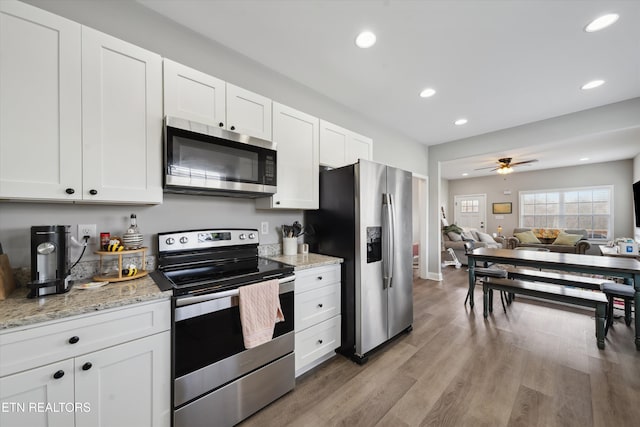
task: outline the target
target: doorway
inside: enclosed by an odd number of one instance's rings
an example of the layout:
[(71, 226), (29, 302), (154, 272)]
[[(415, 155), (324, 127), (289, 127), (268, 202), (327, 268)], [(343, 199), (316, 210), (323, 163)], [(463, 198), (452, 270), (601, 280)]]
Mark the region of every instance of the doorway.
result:
[(413, 192), (412, 196), (413, 216), (413, 240), (412, 244), (413, 250), (413, 255), (414, 277), (427, 278), (428, 274), (427, 244), (428, 240), (427, 221), (427, 197), (428, 193), (427, 184), (428, 177), (413, 173), (412, 182)]
[(472, 195), (454, 195), (454, 221), (458, 226), (463, 227), (477, 229), (475, 230), (486, 232), (486, 194), (476, 194)]

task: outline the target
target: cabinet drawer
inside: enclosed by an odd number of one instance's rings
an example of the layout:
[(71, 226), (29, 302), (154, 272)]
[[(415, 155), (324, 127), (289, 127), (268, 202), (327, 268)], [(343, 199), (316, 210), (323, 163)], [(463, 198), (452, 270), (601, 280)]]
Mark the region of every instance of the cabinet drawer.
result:
[(340, 346), (341, 342), (340, 328), (341, 322), (341, 316), (339, 315), (295, 334), (295, 349), (296, 371), (320, 358), (333, 351)]
[(340, 313), (341, 289), (340, 283), (335, 283), (328, 286), (297, 294), (295, 298), (295, 327), (296, 333), (316, 324), (331, 318)]
[(148, 304), (141, 304), (126, 308), (109, 310), (96, 314), (82, 315), (54, 322), (49, 322), (26, 329), (0, 334), (0, 377), (13, 373), (83, 354), (170, 329), (170, 301), (164, 300)]
[(296, 294), (341, 281), (341, 265), (339, 264), (319, 267), (304, 270), (296, 271)]

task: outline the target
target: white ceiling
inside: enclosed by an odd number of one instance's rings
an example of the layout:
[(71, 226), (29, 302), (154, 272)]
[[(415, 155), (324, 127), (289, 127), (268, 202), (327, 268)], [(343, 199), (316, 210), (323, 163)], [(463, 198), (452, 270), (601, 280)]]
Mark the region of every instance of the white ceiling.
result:
[[(141, 4), (286, 76), (426, 145), (437, 144), (491, 132), (633, 98), (640, 97), (640, 1), (542, 0), (533, 1), (343, 0), (137, 0)], [(575, 153), (577, 143), (591, 162), (629, 158), (638, 153), (639, 130), (619, 131), (620, 148), (615, 155), (596, 141), (568, 141), (567, 151)], [(516, 161), (534, 158), (541, 160), (524, 170), (562, 166), (557, 145), (553, 156), (542, 146), (509, 155)], [(620, 18), (616, 24), (600, 32), (586, 33), (583, 29), (589, 21), (607, 12), (619, 12)], [(447, 169), (445, 178), (460, 178), (462, 169), (489, 166), (491, 158), (464, 159)], [(376, 32), (377, 42), (371, 49), (359, 49), (354, 44), (355, 36), (364, 28)], [(599, 88), (583, 92), (579, 87), (593, 79), (602, 79), (607, 82)], [(436, 95), (425, 100), (418, 93), (427, 86), (436, 89)], [(456, 126), (452, 123), (461, 116), (469, 119), (468, 125)]]

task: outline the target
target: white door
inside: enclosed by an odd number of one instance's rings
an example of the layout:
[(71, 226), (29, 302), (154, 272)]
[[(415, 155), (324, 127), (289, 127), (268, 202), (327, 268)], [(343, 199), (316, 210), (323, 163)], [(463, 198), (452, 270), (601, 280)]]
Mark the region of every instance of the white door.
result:
[(320, 164), (332, 167), (340, 167), (346, 165), (345, 158), (345, 153), (349, 131), (343, 128), (326, 121), (322, 120), (320, 122)]
[[(275, 102), (273, 108), (274, 121), (273, 126), (273, 140), (277, 145), (277, 193), (272, 196), (272, 208), (317, 209), (319, 204), (319, 148), (318, 144), (319, 136), (319, 119)], [(264, 207), (258, 202), (257, 207)]]
[[(74, 399), (74, 362), (72, 358), (59, 362), (0, 378), (0, 426), (29, 427), (66, 427), (74, 425), (74, 408), (68, 408), (65, 404), (74, 405), (74, 401), (81, 402), (83, 399)], [(51, 404), (51, 407), (47, 409), (46, 404)]]
[(226, 88), (226, 105), (227, 129), (236, 132), (270, 141), (272, 140), (272, 101), (265, 97), (234, 85), (227, 83)]
[(477, 194), (475, 195), (458, 195), (454, 196), (455, 210), (454, 221), (457, 226), (471, 228), (481, 231), (486, 232), (486, 194)]
[(93, 201), (116, 201), (146, 203), (162, 203), (162, 61), (159, 55), (92, 29), (82, 27), (82, 67), (83, 179), (83, 199)]
[(163, 62), (164, 78), (164, 115), (183, 118), (205, 124), (222, 127), (226, 126), (226, 85), (224, 81), (165, 58)]
[(76, 413), (76, 427), (124, 426), (149, 427), (169, 427), (170, 421), (170, 331), (161, 333), (75, 358), (76, 373), (75, 401), (90, 402), (92, 411)]
[(81, 107), (80, 25), (61, 17), (19, 2), (0, 1), (0, 197), (15, 198), (76, 200), (82, 198)]
[(346, 164), (352, 164), (358, 162), (359, 159), (372, 160), (372, 145), (373, 143), (372, 139), (352, 132), (350, 132), (345, 151), (345, 160)]

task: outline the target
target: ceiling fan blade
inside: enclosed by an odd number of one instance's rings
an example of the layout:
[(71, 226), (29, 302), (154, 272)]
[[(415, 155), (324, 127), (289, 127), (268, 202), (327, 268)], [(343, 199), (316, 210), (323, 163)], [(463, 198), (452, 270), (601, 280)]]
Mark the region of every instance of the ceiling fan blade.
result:
[(529, 164), (530, 163), (536, 162), (539, 160), (535, 159), (531, 159), (533, 160), (522, 161), (522, 162), (511, 163), (510, 166), (521, 165)]
[(473, 170), (483, 170), (495, 168), (496, 169), (500, 167), (501, 166), (497, 166), (497, 168), (494, 164), (494, 166), (485, 167), (481, 168), (477, 168)]

